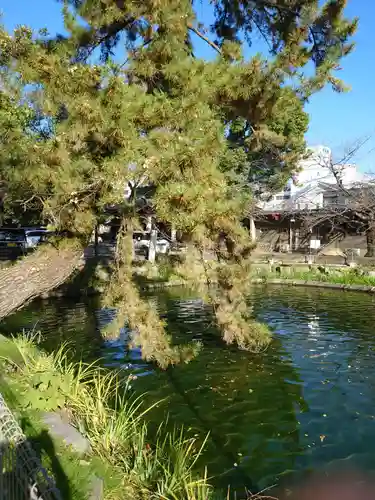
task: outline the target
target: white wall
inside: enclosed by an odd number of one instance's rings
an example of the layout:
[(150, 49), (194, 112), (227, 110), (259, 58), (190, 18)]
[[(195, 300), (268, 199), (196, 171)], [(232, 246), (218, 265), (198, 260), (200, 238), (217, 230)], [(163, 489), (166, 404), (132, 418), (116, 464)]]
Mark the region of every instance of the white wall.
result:
[(300, 165), (301, 171), (296, 174), (295, 179), (295, 184), (303, 187), (308, 183), (332, 176), (328, 167), (330, 166), (332, 154), (330, 149), (324, 146), (319, 146), (308, 148), (310, 155), (308, 159), (301, 160)]
[(321, 190), (312, 188), (312, 189), (304, 193), (296, 193), (292, 201), (291, 208), (296, 209), (317, 209), (323, 207), (323, 193)]

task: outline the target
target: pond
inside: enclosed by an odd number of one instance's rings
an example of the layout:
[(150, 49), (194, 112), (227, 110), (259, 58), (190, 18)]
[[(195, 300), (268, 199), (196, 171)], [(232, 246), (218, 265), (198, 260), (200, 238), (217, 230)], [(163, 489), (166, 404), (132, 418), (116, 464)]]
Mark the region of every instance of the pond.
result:
[(70, 341), (77, 355), (90, 359), (100, 356), (107, 366), (120, 366), (139, 375), (134, 382), (134, 390), (141, 392), (147, 391), (146, 399), (151, 403), (161, 401), (146, 417), (155, 425), (169, 413), (169, 425), (183, 425), (186, 431), (202, 439), (209, 434), (202, 462), (209, 465), (209, 474), (215, 474), (217, 484), (263, 488), (278, 482), (290, 483), (307, 471), (330, 467), (357, 467), (369, 471), (375, 469), (373, 446), (375, 439), (375, 299), (368, 294), (283, 287), (256, 287), (250, 291), (249, 303), (257, 317), (268, 323), (274, 331), (274, 339), (267, 352), (256, 355), (223, 345), (214, 329), (209, 309), (188, 290), (171, 288), (149, 294), (167, 321), (169, 329), (179, 341), (197, 339), (203, 341), (204, 347), (198, 358), (192, 362), (163, 372), (142, 363), (139, 352), (125, 352), (123, 335), (116, 341), (104, 343), (99, 332), (111, 318), (113, 311), (99, 309), (95, 300), (78, 303), (62, 299), (36, 302), (0, 324), (0, 334), (32, 329), (43, 332), (42, 343), (49, 349), (64, 341)]

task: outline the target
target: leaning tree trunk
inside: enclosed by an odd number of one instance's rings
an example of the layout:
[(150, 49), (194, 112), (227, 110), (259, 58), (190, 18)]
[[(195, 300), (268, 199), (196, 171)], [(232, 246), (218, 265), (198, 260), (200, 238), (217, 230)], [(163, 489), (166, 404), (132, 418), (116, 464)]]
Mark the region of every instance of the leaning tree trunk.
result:
[(41, 248), (34, 253), (26, 257), (15, 264), (0, 271), (0, 320), (19, 309), (25, 304), (33, 299), (42, 295), (56, 288), (65, 282), (77, 268), (82, 267), (83, 262), (82, 257), (83, 252), (76, 249), (58, 249), (51, 246)]
[(365, 257), (374, 257), (375, 255), (375, 224), (373, 223), (368, 225), (369, 226), (366, 232), (366, 236), (367, 250)]

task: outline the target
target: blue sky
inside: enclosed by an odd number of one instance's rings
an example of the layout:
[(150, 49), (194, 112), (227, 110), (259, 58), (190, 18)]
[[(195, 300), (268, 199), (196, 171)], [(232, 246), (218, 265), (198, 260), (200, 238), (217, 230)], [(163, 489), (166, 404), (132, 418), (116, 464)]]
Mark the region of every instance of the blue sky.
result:
[[(370, 139), (357, 155), (355, 160), (363, 171), (375, 171), (375, 86), (372, 82), (375, 77), (375, 52), (373, 43), (375, 27), (375, 0), (348, 0), (347, 14), (350, 18), (357, 15), (360, 19), (359, 29), (355, 37), (356, 47), (353, 53), (342, 62), (342, 71), (337, 75), (352, 87), (348, 94), (337, 94), (328, 88), (313, 97), (306, 108), (310, 116), (310, 125), (306, 138), (310, 145), (324, 144), (331, 147), (336, 157), (341, 157), (344, 151), (358, 141), (369, 135)], [(62, 25), (60, 11), (61, 5), (54, 0), (0, 0), (0, 9), (3, 13), (3, 21), (8, 29), (12, 29), (18, 24), (26, 24), (35, 29), (47, 27), (50, 33), (62, 32)], [(198, 16), (204, 19), (209, 24), (210, 13), (203, 3), (198, 7)], [(202, 57), (213, 57), (211, 50), (206, 44), (199, 43), (199, 52)], [(261, 47), (261, 43), (255, 41), (253, 49), (258, 51)]]

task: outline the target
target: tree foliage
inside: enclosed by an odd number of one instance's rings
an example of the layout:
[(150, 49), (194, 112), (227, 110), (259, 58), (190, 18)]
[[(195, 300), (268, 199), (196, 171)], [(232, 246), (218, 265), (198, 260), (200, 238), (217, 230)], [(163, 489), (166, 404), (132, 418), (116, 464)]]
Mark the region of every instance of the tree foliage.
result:
[[(85, 246), (105, 206), (114, 205), (121, 207), (122, 225), (113, 277), (107, 296), (137, 333), (136, 342), (142, 345), (145, 357), (166, 365), (190, 354), (190, 348), (176, 349), (165, 335), (163, 325), (154, 309), (142, 301), (132, 281), (131, 254), (131, 231), (140, 216), (134, 198), (124, 202), (124, 187), (136, 177), (155, 186), (153, 204), (158, 218), (174, 225), (189, 236), (195, 249), (187, 260), (197, 257), (202, 265), (192, 277), (192, 262), (179, 269), (195, 281), (218, 282), (218, 291), (206, 294), (214, 309), (225, 339), (246, 348), (261, 348), (268, 340), (268, 334), (248, 316), (245, 298), (247, 284), (245, 280), (252, 244), (240, 221), (248, 211), (251, 187), (263, 182), (276, 187), (293, 171), (304, 147), (303, 135), (308, 124), (302, 103), (329, 81), (339, 91), (339, 84), (333, 73), (340, 59), (351, 50), (350, 38), (357, 24), (343, 18), (344, 0), (330, 0), (321, 8), (317, 0), (243, 1), (214, 0), (215, 22), (211, 29), (217, 40), (211, 40), (190, 0), (148, 0), (141, 2), (126, 0), (76, 0), (64, 3), (63, 12), (67, 36), (50, 36), (44, 32), (35, 35), (28, 27), (19, 26), (12, 35), (3, 28), (0, 32), (1, 97), (3, 105), (0, 117), (0, 126), (12, 132), (1, 139), (0, 177), (8, 187), (9, 199), (27, 208), (29, 203), (36, 203), (45, 220), (60, 230), (72, 234)], [(251, 40), (254, 30), (258, 30), (270, 46), (270, 56), (243, 57), (243, 45)], [(195, 54), (193, 36), (213, 47), (217, 57), (207, 61)], [(207, 248), (215, 251), (219, 261), (209, 269), (202, 256)], [(119, 63), (113, 55), (121, 43), (127, 59)], [(306, 69), (311, 62), (316, 66), (311, 76)]]

